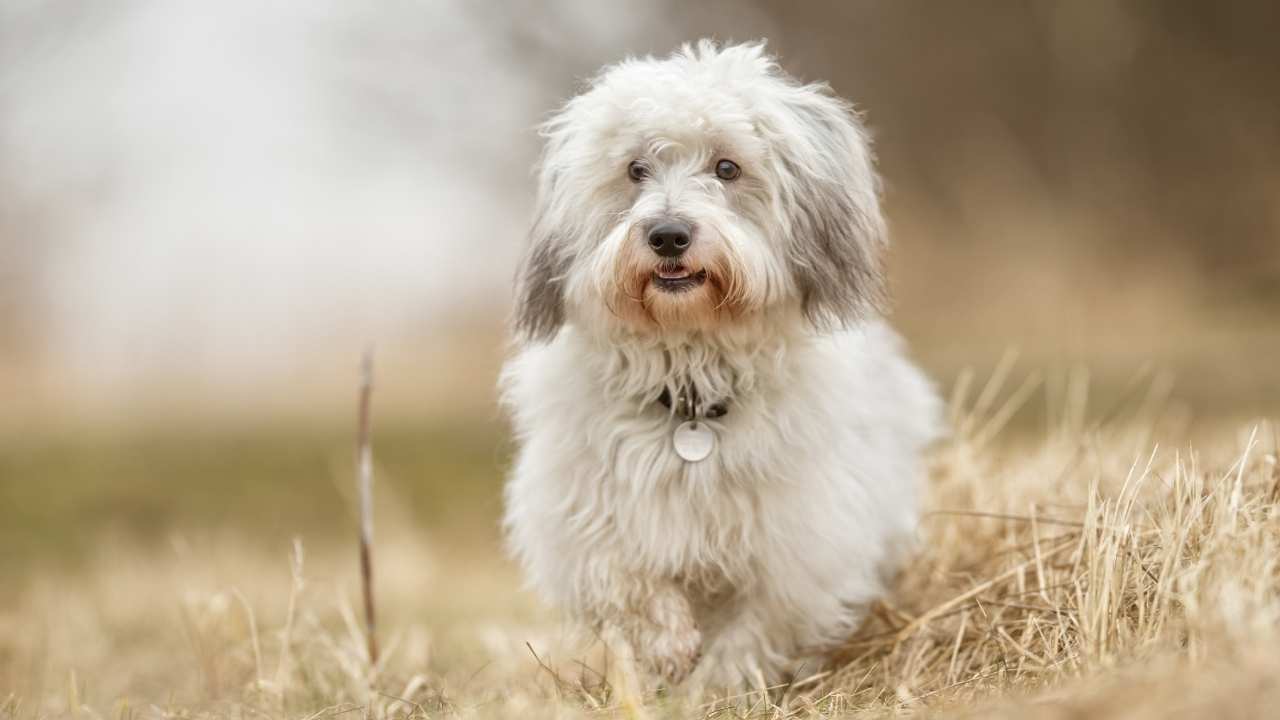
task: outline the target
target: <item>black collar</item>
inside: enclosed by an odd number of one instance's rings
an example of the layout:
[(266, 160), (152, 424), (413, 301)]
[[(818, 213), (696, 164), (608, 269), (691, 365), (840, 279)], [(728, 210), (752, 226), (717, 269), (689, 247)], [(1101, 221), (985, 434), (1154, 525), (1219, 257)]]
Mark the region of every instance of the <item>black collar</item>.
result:
[[(690, 384), (684, 389), (678, 390), (676, 396), (678, 404), (675, 410), (677, 414), (688, 420), (693, 420), (698, 417), (700, 408), (699, 395), (696, 386)], [(714, 419), (726, 415), (728, 411), (728, 400), (724, 400), (711, 404), (702, 409), (701, 416), (707, 419)], [(671, 388), (664, 387), (657, 401), (669, 410), (673, 408)]]

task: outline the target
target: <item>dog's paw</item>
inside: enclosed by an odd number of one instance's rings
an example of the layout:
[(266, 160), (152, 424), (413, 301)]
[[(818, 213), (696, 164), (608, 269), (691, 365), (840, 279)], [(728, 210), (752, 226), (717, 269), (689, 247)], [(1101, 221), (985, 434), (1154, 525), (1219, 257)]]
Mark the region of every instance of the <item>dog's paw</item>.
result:
[(633, 642), (638, 660), (647, 671), (671, 685), (678, 684), (688, 676), (698, 662), (702, 647), (702, 635), (696, 625), (692, 609), (686, 597), (676, 587), (667, 587), (655, 593), (649, 599), (642, 615), (633, 626)]
[(639, 658), (646, 670), (670, 685), (680, 684), (693, 670), (701, 656), (702, 638), (701, 634), (695, 627), (670, 628), (651, 625), (641, 632)]
[(686, 687), (693, 695), (700, 695), (708, 690), (725, 691), (738, 691), (746, 689), (758, 689), (768, 678), (763, 665), (758, 660), (759, 647), (753, 635), (742, 628), (732, 627), (715, 638), (705, 650), (703, 658), (695, 671), (689, 678)]

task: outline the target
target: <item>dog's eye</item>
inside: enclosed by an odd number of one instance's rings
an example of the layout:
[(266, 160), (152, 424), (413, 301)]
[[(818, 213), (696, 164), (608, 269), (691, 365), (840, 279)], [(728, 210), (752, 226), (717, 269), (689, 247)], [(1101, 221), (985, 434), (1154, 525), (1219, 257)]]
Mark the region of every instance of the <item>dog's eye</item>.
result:
[(718, 178), (728, 181), (737, 179), (741, 172), (740, 167), (733, 161), (726, 159), (721, 159), (716, 163), (715, 171)]
[(627, 170), (629, 178), (634, 182), (640, 182), (649, 176), (649, 168), (639, 161), (632, 161), (629, 165)]

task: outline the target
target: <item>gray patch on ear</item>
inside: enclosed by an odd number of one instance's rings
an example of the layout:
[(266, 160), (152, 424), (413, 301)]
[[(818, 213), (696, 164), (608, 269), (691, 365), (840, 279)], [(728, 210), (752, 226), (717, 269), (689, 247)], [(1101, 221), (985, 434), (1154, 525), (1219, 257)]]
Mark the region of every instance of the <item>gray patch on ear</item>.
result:
[(818, 145), (806, 153), (807, 167), (782, 153), (782, 166), (794, 181), (794, 195), (783, 199), (791, 205), (792, 239), (789, 258), (801, 295), (803, 313), (818, 328), (845, 325), (873, 311), (882, 311), (886, 304), (886, 290), (881, 257), (887, 239), (878, 199), (878, 181), (871, 163), (870, 150), (851, 108), (838, 99), (824, 94), (796, 107), (799, 116), (814, 129)]
[(543, 341), (551, 339), (563, 324), (565, 319), (564, 276), (568, 268), (568, 261), (556, 250), (559, 244), (553, 235), (541, 235), (535, 227), (535, 236), (522, 262), (517, 276), (515, 296), (516, 302), (514, 324), (517, 332), (528, 340)]

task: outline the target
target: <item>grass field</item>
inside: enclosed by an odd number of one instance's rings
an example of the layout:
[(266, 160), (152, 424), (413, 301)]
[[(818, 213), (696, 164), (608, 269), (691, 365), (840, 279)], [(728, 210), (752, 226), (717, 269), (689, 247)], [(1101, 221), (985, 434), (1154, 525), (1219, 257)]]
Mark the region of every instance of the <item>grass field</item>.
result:
[(980, 382), (965, 374), (952, 383), (954, 436), (935, 451), (921, 555), (833, 663), (790, 685), (727, 698), (655, 694), (601, 648), (578, 642), (558, 618), (521, 590), (513, 567), (502, 556), (496, 523), (502, 466), (508, 454), (497, 419), (435, 426), (392, 424), (377, 431), (377, 587), (384, 657), (370, 668), (359, 617), (349, 432), (266, 426), (192, 434), (179, 428), (95, 439), (52, 435), (5, 445), (1, 540), (6, 578), (0, 591), (0, 717), (498, 717), (886, 717), (900, 714), (1001, 717), (1261, 717), (1279, 700), (1280, 484), (1274, 424), (1224, 419), (1198, 424), (1193, 443), (1163, 380), (1140, 375), (1092, 409), (1087, 375), (1077, 372), (1039, 382), (1002, 366)]

